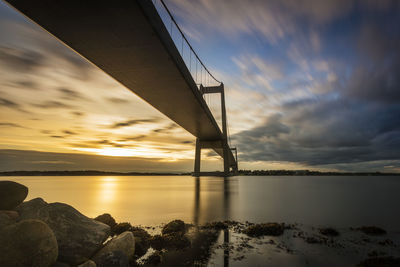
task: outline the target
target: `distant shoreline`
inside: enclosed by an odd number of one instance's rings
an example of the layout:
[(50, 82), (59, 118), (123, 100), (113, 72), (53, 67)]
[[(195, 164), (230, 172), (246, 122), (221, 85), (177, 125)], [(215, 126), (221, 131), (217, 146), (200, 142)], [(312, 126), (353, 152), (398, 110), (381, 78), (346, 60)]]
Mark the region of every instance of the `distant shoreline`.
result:
[[(78, 171), (14, 171), (0, 172), (0, 176), (103, 176), (107, 175), (128, 176), (182, 176), (193, 175), (189, 172), (175, 173), (164, 172), (166, 173), (138, 172), (110, 172), (106, 171), (86, 170), (82, 170)], [(240, 170), (236, 176), (400, 176), (400, 173), (393, 173), (371, 172), (324, 172), (304, 170), (256, 170), (252, 171), (248, 170)]]

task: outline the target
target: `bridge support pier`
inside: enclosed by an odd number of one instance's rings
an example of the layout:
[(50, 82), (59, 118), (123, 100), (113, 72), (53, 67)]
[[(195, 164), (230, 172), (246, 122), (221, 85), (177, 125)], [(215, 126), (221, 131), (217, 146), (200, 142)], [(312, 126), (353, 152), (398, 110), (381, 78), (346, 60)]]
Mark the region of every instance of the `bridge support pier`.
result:
[(236, 159), (235, 166), (231, 165), (230, 158), (229, 159), (231, 152), (228, 143), (227, 123), (225, 103), (224, 84), (222, 83), (218, 86), (206, 87), (200, 86), (200, 90), (202, 94), (211, 94), (216, 93), (220, 94), (221, 98), (222, 131), (222, 135), (221, 140), (208, 141), (197, 138), (196, 141), (194, 169), (194, 176), (200, 176), (201, 154), (201, 148), (222, 148), (223, 167), (224, 167), (223, 176), (229, 176), (231, 172), (230, 170), (232, 166), (232, 169), (235, 174), (237, 171), (237, 155), (235, 161)]
[(229, 176), (230, 172), (230, 168), (232, 167), (232, 170), (235, 171), (235, 167), (230, 165), (229, 159), (229, 155), (230, 149), (227, 142), (225, 140), (215, 141), (203, 141), (196, 137), (195, 154), (194, 167), (194, 171), (193, 175), (197, 177), (200, 176), (201, 172), (201, 149), (204, 148), (208, 148), (219, 147), (223, 149), (223, 156), (222, 154), (223, 161), (224, 173), (223, 171), (224, 176)]
[(195, 156), (194, 171), (194, 176), (198, 177), (199, 175), (200, 177), (200, 173), (201, 155), (201, 142), (199, 138), (196, 138)]

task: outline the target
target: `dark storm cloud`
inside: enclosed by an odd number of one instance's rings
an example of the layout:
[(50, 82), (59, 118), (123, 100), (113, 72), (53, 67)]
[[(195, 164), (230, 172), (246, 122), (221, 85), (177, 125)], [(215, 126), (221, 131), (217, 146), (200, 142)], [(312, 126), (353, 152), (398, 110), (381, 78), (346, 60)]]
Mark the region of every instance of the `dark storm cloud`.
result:
[[(359, 58), (359, 65), (356, 66), (348, 82), (348, 86), (344, 88), (344, 95), (350, 97), (372, 102), (380, 102), (383, 104), (389, 104), (400, 103), (400, 30), (392, 30), (390, 25), (384, 27), (370, 23), (363, 26), (358, 41), (357, 49)], [(400, 21), (399, 19), (388, 20), (389, 24), (397, 25)]]
[(117, 122), (109, 126), (109, 128), (115, 129), (117, 128), (133, 126), (138, 124), (151, 123), (155, 123), (159, 121), (159, 119), (155, 118), (151, 118), (153, 119), (135, 119), (121, 122)]
[(286, 125), (284, 125), (281, 121), (282, 115), (280, 114), (275, 114), (271, 116), (267, 119), (267, 121), (262, 126), (256, 127), (249, 131), (245, 131), (241, 133), (246, 136), (250, 139), (262, 140), (268, 138), (274, 137), (278, 137), (281, 134), (286, 134), (290, 132), (290, 128)]
[(20, 72), (28, 72), (33, 70), (38, 67), (43, 66), (44, 60), (44, 56), (40, 53), (36, 51), (20, 48), (12, 48), (8, 47), (0, 46), (0, 62), (2, 62), (4, 66)]
[(284, 161), (301, 163), (314, 166), (332, 164), (365, 162), (379, 160), (395, 160), (400, 158), (400, 150), (395, 148), (400, 146), (400, 107), (391, 108), (375, 106), (364, 106), (358, 107), (359, 104), (340, 100), (311, 103), (303, 106), (295, 105), (291, 111), (288, 104), (285, 110), (288, 115), (280, 117), (279, 120), (268, 120), (262, 125), (237, 134), (232, 137), (239, 148), (243, 147), (246, 152), (241, 154), (241, 159), (247, 161)]
[[(280, 116), (274, 115), (258, 126), (252, 129), (238, 133), (232, 137), (239, 149), (241, 161), (275, 161), (294, 162), (312, 166), (336, 168), (343, 170), (377, 169), (382, 171), (388, 162), (397, 162), (400, 158), (400, 28), (394, 25), (399, 25), (400, 19), (398, 15), (389, 14), (384, 18), (375, 14), (360, 22), (356, 31), (351, 32), (350, 37), (345, 38), (352, 60), (342, 59), (340, 52), (334, 60), (324, 59), (329, 63), (326, 71), (334, 72), (337, 79), (332, 84), (317, 77), (321, 94), (279, 103)], [(331, 64), (341, 62), (334, 69)], [(396, 12), (388, 8), (384, 12)], [(297, 86), (290, 84), (292, 89)]]

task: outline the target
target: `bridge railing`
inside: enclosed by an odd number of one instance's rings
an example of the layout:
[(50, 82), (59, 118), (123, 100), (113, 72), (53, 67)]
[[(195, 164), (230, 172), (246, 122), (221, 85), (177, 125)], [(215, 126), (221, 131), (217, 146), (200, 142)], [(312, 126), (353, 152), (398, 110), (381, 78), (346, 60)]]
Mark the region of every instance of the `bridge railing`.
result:
[[(222, 83), (217, 79), (215, 77), (206, 66), (195, 51), (169, 9), (163, 0), (152, 0), (152, 1), (158, 12), (176, 47), (190, 72), (199, 90), (200, 90), (200, 85), (205, 86), (216, 86)], [(216, 95), (203, 94), (203, 97), (212, 113), (219, 126), (222, 127), (220, 98)]]

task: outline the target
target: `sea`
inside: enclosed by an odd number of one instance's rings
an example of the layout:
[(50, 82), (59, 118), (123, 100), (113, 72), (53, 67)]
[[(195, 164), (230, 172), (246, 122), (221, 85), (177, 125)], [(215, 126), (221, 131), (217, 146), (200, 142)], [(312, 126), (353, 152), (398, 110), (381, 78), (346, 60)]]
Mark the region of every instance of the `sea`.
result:
[(283, 222), (288, 224), (299, 223), (303, 225), (341, 227), (356, 227), (364, 225), (374, 225), (389, 230), (400, 230), (400, 176), (241, 176), (224, 178), (220, 177), (160, 176), (30, 176), (22, 177), (16, 176), (6, 177), (2, 176), (0, 180), (11, 180), (26, 185), (29, 189), (27, 200), (40, 197), (47, 202), (62, 202), (73, 206), (83, 214), (92, 218), (104, 213), (109, 213), (119, 222), (129, 222), (133, 225), (153, 226), (163, 224), (175, 219), (180, 219), (188, 223), (201, 224), (207, 222), (226, 220), (257, 223), (262, 222)]

